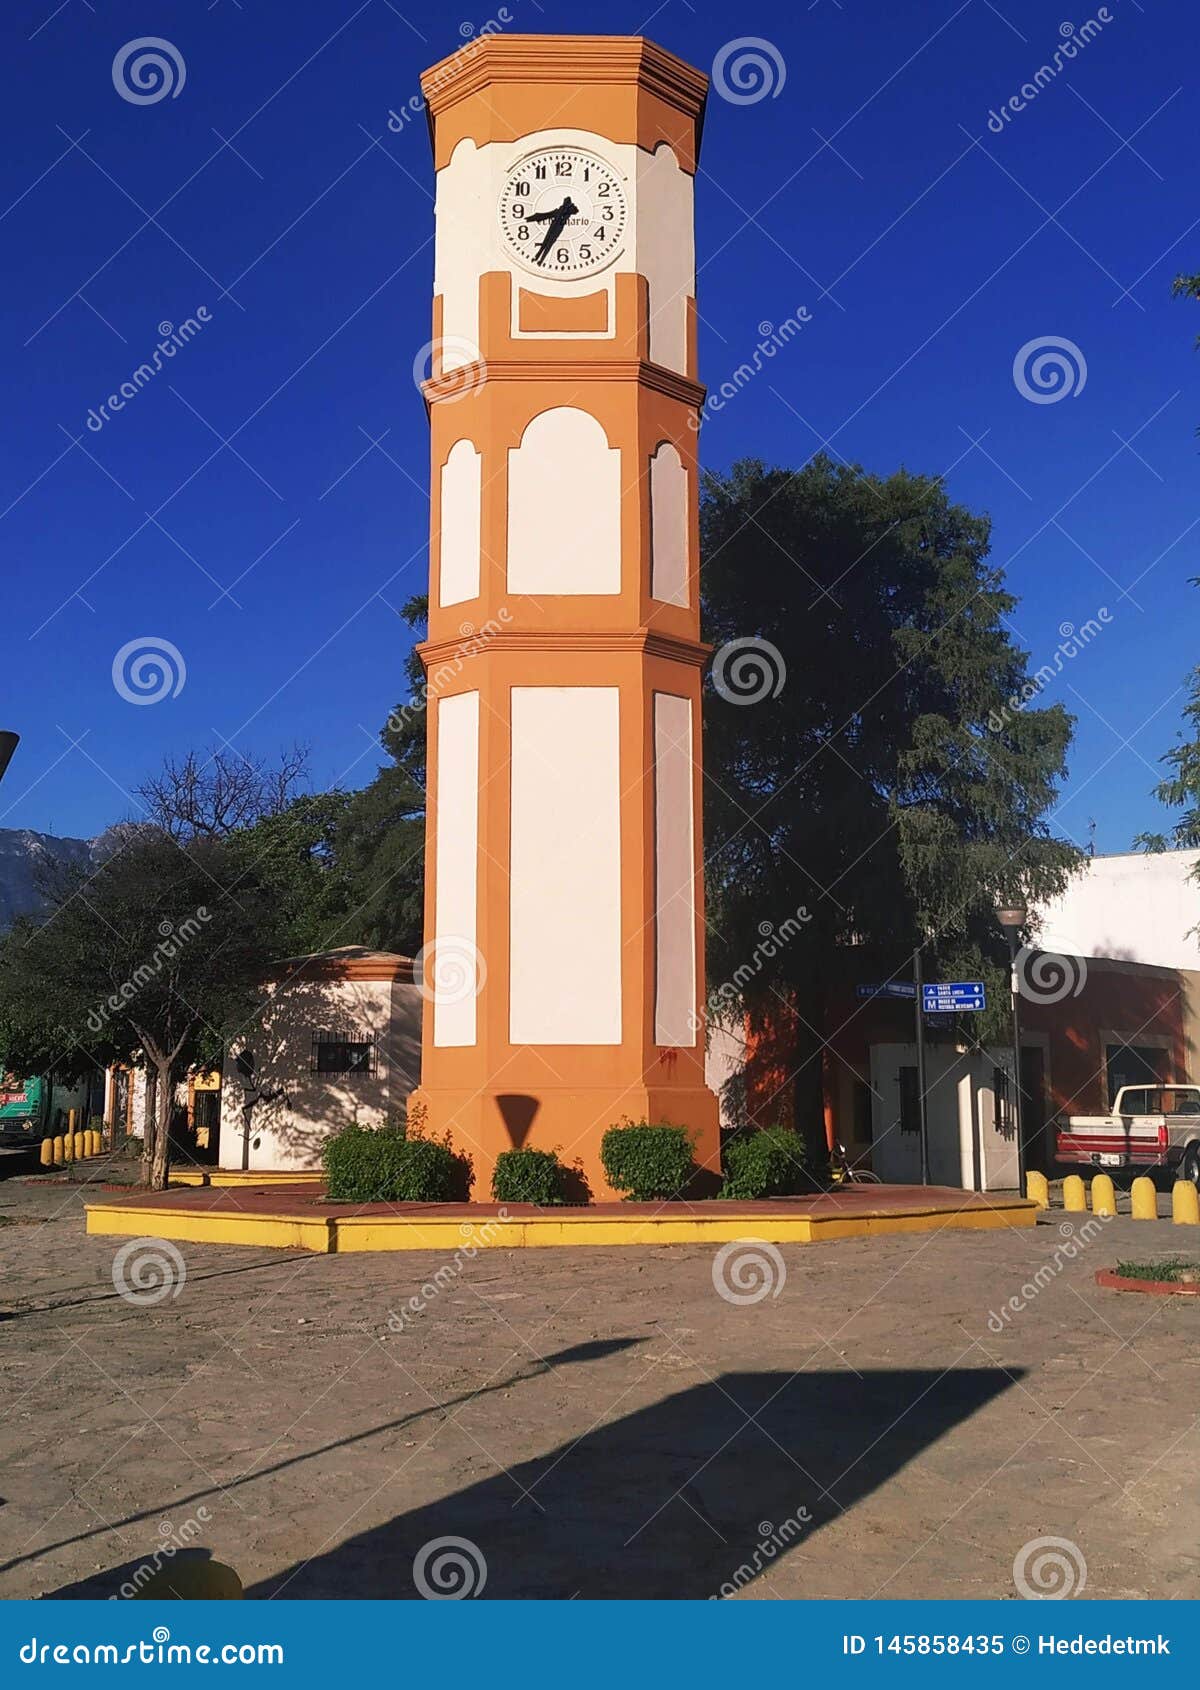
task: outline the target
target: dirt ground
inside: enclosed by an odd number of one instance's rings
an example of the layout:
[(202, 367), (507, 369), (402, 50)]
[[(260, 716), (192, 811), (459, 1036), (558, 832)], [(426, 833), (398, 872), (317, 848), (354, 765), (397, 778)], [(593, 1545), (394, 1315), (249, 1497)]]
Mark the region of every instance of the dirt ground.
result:
[[(1091, 1276), (1122, 1258), (1200, 1252), (1191, 1228), (1051, 1214), (1035, 1229), (780, 1247), (761, 1300), (733, 1302), (714, 1287), (714, 1249), (483, 1250), (472, 1259), (410, 1254), (338, 1257), (182, 1245), (185, 1279), (160, 1301), (139, 1307), (113, 1289), (118, 1240), (86, 1238), (78, 1189), (0, 1183), (0, 1595), (126, 1595), (153, 1565), (204, 1551), (237, 1569), (250, 1597), (409, 1597), (464, 1588), (487, 1597), (1010, 1597), (1059, 1578), (1082, 1597), (1200, 1596), (1200, 1300), (1101, 1293)], [(722, 1284), (742, 1297), (764, 1287), (727, 1259)]]

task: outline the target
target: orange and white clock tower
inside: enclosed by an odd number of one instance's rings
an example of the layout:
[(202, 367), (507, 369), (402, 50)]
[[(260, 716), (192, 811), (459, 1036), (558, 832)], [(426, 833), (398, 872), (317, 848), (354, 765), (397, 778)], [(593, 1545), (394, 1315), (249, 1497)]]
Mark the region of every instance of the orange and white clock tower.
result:
[(421, 648), (429, 691), (425, 1011), (420, 1092), (429, 1131), (445, 1132), (475, 1160), (475, 1196), (487, 1197), (495, 1155), (515, 1145), (555, 1149), (565, 1164), (579, 1163), (594, 1196), (609, 1196), (598, 1154), (603, 1131), (626, 1120), (681, 1123), (695, 1135), (697, 1163), (718, 1166), (717, 1100), (705, 1086), (700, 682), (707, 649), (699, 640), (696, 339), (693, 182), (707, 80), (699, 71), (642, 37), (485, 36), (424, 75), (437, 172), (433, 372), (425, 385), (433, 444), (428, 641)]

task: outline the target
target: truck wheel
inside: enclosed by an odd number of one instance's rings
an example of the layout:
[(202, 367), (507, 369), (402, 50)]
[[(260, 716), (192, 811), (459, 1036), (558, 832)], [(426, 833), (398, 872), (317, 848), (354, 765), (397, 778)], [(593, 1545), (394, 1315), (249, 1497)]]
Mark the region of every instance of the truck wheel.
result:
[(1179, 1177), (1200, 1188), (1200, 1143), (1194, 1142), (1186, 1147), (1180, 1166)]

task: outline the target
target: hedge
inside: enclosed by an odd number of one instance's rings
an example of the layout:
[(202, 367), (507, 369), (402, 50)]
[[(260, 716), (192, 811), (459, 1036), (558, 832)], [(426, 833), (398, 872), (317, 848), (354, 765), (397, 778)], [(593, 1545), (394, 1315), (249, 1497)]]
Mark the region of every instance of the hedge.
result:
[(615, 1190), (624, 1192), (629, 1201), (648, 1201), (678, 1197), (694, 1171), (692, 1138), (683, 1126), (641, 1123), (610, 1127), (602, 1137), (601, 1160), (609, 1183)]
[(800, 1134), (780, 1128), (763, 1128), (732, 1139), (725, 1144), (723, 1154), (725, 1179), (719, 1195), (724, 1198), (748, 1199), (794, 1194), (811, 1188), (805, 1165), (805, 1144)]
[(554, 1151), (529, 1148), (515, 1148), (501, 1152), (497, 1157), (492, 1180), (492, 1196), (499, 1203), (528, 1203), (540, 1206), (557, 1206), (564, 1202), (563, 1180), (565, 1172)]
[(321, 1153), (327, 1177), (327, 1196), (334, 1201), (376, 1202), (381, 1201), (436, 1202), (454, 1201), (464, 1196), (464, 1164), (447, 1145), (423, 1138), (410, 1138), (392, 1126), (373, 1130), (352, 1123), (326, 1140)]

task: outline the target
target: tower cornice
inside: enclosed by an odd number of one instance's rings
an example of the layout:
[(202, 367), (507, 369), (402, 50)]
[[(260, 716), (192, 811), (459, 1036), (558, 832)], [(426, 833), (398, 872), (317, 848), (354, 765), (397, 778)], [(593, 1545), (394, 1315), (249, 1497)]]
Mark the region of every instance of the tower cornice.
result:
[(427, 672), (446, 662), (460, 666), (494, 651), (636, 653), (703, 668), (713, 648), (710, 644), (643, 627), (633, 630), (605, 629), (501, 629), (485, 639), (478, 632), (440, 641), (427, 641), (417, 647), (417, 654)]
[(499, 33), (478, 38), (426, 70), (420, 79), (430, 115), (435, 118), (468, 95), (506, 83), (557, 83), (575, 86), (622, 85), (636, 83), (700, 124), (707, 96), (708, 78), (702, 72), (648, 38), (640, 36), (612, 36), (509, 34)]
[(421, 390), (428, 404), (444, 398), (453, 402), (482, 388), (487, 382), (518, 381), (559, 381), (576, 385), (598, 381), (637, 382), (641, 385), (699, 410), (703, 406), (707, 388), (679, 373), (645, 359), (579, 358), (486, 359), (462, 366), (422, 382)]
[[(424, 72), (421, 81), (438, 167), (445, 163), (444, 150), (468, 133), (480, 144), (488, 140), (514, 139), (539, 128), (590, 126), (582, 114), (596, 110), (596, 102), (608, 96), (634, 96), (631, 104), (605, 113), (609, 123), (628, 133), (607, 130), (609, 139), (631, 141), (652, 148), (665, 139), (686, 155), (679, 163), (694, 172), (708, 88), (707, 75), (644, 36), (549, 35), (497, 33), (477, 37)], [(638, 96), (679, 115), (666, 129), (637, 117)], [(484, 95), (470, 121), (443, 121), (458, 105)]]

